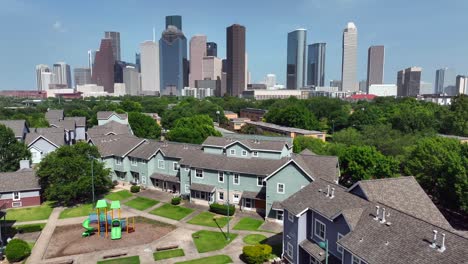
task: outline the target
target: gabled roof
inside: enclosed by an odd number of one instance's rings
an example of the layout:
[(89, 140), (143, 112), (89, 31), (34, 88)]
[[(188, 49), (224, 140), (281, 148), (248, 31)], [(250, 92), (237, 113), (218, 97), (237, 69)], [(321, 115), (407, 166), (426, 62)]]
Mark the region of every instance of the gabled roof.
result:
[(62, 133), (47, 133), (49, 132), (42, 133), (32, 132), (34, 133), (29, 133), (26, 135), (25, 144), (29, 147), (42, 138), (43, 139), (47, 141), (53, 145), (58, 148), (66, 143), (65, 141), (64, 134)]
[(218, 137), (210, 136), (203, 142), (202, 146), (213, 146), (222, 148), (226, 148), (237, 143), (243, 145), (251, 150), (262, 150), (276, 152), (281, 152), (286, 144), (287, 148), (288, 146), (287, 142), (279, 141), (263, 140), (259, 140), (239, 139), (227, 137)]
[(45, 114), (45, 117), (48, 121), (53, 120), (62, 120), (64, 116), (64, 110), (60, 109), (61, 110), (53, 110), (49, 109)]
[(74, 120), (76, 124), (76, 127), (86, 127), (86, 117), (65, 117), (64, 119), (65, 121), (70, 120)]
[(133, 150), (146, 141), (146, 140), (134, 136), (126, 135), (108, 135), (110, 136), (94, 137), (89, 140), (97, 147), (101, 157), (107, 157), (111, 156), (124, 157)]
[(25, 126), (27, 129), (27, 125), (25, 120), (0, 120), (0, 124), (2, 124), (11, 129), (15, 135), (16, 138), (23, 138), (23, 133)]
[(49, 125), (52, 127), (62, 128), (68, 131), (70, 131), (75, 130), (76, 126), (76, 124), (75, 120), (71, 119), (67, 119), (65, 120), (51, 120), (49, 121)]
[(414, 177), (410, 176), (403, 177), (371, 180), (364, 180), (357, 183), (348, 189), (352, 192), (354, 188), (360, 187), (369, 201), (380, 203), (398, 210), (438, 226), (448, 228), (452, 228), (448, 222), (421, 187)]
[(109, 119), (113, 114), (121, 119), (127, 119), (128, 117), (127, 113), (119, 114), (115, 112), (111, 111), (101, 111), (97, 112), (97, 119), (100, 120), (105, 120)]
[(87, 134), (91, 137), (101, 136), (108, 135), (132, 135), (131, 131), (129, 126), (115, 121), (111, 121), (101, 126), (95, 126), (89, 129), (88, 128)]
[(338, 180), (339, 172), (338, 161), (338, 157), (334, 156), (309, 155), (297, 154), (293, 154), (292, 157), (296, 162), (302, 168), (309, 174), (322, 179), (326, 180), (330, 182), (335, 182)]
[(200, 151), (200, 145), (196, 145), (184, 143), (170, 142), (164, 142), (152, 140), (148, 140), (142, 144), (137, 148), (130, 153), (129, 154), (130, 157), (138, 158), (148, 160), (152, 158), (158, 152), (160, 152), (166, 157), (181, 159), (187, 156), (191, 155), (192, 151)]
[(38, 179), (35, 174), (35, 172), (31, 169), (24, 169), (14, 172), (6, 172), (0, 173), (0, 193), (4, 193), (17, 191), (40, 190), (41, 188), (39, 184)]
[(305, 149), (301, 151), (300, 154), (303, 155), (317, 155), (308, 149)]

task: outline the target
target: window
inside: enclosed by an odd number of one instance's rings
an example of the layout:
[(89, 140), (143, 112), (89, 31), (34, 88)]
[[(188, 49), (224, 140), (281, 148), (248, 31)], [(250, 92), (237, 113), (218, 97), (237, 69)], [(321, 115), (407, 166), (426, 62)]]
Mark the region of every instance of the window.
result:
[(165, 167), (164, 160), (158, 160), (158, 168), (160, 169), (164, 169)]
[(137, 162), (138, 163), (136, 158), (130, 158), (131, 165), (133, 166), (137, 166)]
[(242, 150), (242, 154), (241, 152), (242, 156), (247, 156), (247, 151), (246, 150)]
[(366, 262), (365, 262), (361, 259), (358, 257), (354, 255), (352, 255), (352, 264), (366, 264)]
[(258, 152), (256, 151), (253, 152), (253, 157), (258, 157)]
[(224, 183), (224, 173), (223, 172), (219, 172), (218, 175), (218, 182)]
[(264, 186), (265, 182), (263, 181), (263, 177), (257, 177), (257, 186)]
[(240, 183), (240, 178), (239, 174), (234, 174), (233, 180), (233, 184), (235, 185), (239, 185)]
[(292, 213), (288, 212), (288, 220), (293, 223), (294, 223), (294, 215)]
[(224, 200), (224, 192), (218, 192), (218, 196), (219, 200)]
[(230, 155), (236, 155), (236, 150), (234, 149), (230, 149)]
[(13, 201), (17, 201), (21, 199), (20, 194), (20, 192), (13, 192)]
[(289, 241), (287, 244), (287, 248), (286, 253), (290, 258), (293, 258), (293, 247), (291, 243)]
[(315, 223), (314, 234), (318, 237), (323, 240), (325, 240), (326, 228), (325, 224), (320, 221), (317, 219), (315, 219)]
[(284, 194), (285, 190), (285, 185), (282, 183), (278, 183), (277, 186), (277, 193), (279, 193)]
[(178, 171), (179, 167), (179, 166), (178, 162), (173, 162), (173, 169), (174, 171)]
[(282, 221), (283, 221), (284, 216), (284, 212), (279, 210), (277, 212), (276, 210), (277, 220)]
[(122, 163), (122, 159), (120, 157), (116, 157), (115, 160), (115, 164), (117, 165), (121, 165)]
[(203, 170), (199, 169), (196, 169), (195, 177), (198, 178), (203, 178)]
[[(343, 253), (343, 248), (337, 244), (337, 250), (339, 253)], [(343, 236), (342, 234), (338, 233), (337, 236), (337, 241), (339, 241)]]
[(12, 207), (14, 208), (18, 207), (22, 207), (22, 202), (12, 202)]

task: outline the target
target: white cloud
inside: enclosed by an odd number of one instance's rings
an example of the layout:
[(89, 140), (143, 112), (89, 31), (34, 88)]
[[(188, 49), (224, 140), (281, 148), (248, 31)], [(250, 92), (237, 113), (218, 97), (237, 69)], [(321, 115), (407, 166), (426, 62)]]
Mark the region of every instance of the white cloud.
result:
[(56, 21), (52, 26), (52, 27), (54, 31), (59, 32), (61, 33), (66, 32), (66, 29), (65, 29), (60, 21)]

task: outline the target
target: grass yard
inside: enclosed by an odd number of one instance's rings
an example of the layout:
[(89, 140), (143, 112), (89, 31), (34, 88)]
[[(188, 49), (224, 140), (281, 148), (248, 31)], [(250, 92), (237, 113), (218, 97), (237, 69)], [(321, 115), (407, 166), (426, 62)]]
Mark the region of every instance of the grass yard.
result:
[(197, 225), (212, 227), (224, 227), (227, 223), (228, 221), (228, 217), (222, 216), (209, 212), (202, 212), (194, 217), (187, 223)]
[(132, 193), (126, 190), (120, 190), (122, 191), (112, 192), (105, 196), (105, 200), (106, 199), (113, 201), (119, 201), (132, 197), (133, 195)]
[(127, 202), (124, 204), (132, 208), (143, 211), (159, 203), (159, 201), (151, 199), (144, 197), (138, 197)]
[(212, 231), (201, 230), (192, 234), (192, 237), (199, 253), (202, 253), (221, 249), (228, 245), (229, 243), (237, 237), (237, 234), (229, 234), (230, 239), (228, 242), (226, 239), (225, 233)]
[(232, 259), (229, 256), (225, 255), (218, 255), (209, 257), (201, 258), (182, 262), (178, 262), (175, 264), (222, 264), (233, 263)]
[(174, 249), (172, 250), (168, 250), (155, 252), (153, 255), (155, 261), (172, 258), (181, 256), (185, 256), (183, 249)]
[(62, 211), (59, 217), (59, 219), (73, 218), (76, 217), (88, 216), (89, 214), (94, 212), (92, 204), (83, 204), (81, 205), (65, 209), (66, 210)]
[(254, 245), (258, 244), (263, 241), (267, 239), (267, 237), (263, 235), (259, 234), (252, 234), (245, 236), (243, 240), (245, 244)]
[(27, 242), (27, 243), (29, 246), (31, 250), (32, 250), (35, 244), (35, 242)]
[(264, 222), (261, 220), (255, 219), (248, 217), (244, 217), (235, 225), (233, 229), (238, 230), (245, 230), (256, 231)]
[(164, 205), (157, 208), (151, 211), (150, 214), (152, 214), (168, 218), (175, 220), (180, 220), (188, 215), (193, 212), (193, 210), (189, 208), (178, 206), (177, 206), (170, 204), (164, 204)]
[(48, 219), (53, 209), (47, 201), (40, 206), (31, 207), (25, 208), (11, 209), (7, 209), (6, 220), (14, 220), (18, 222), (33, 221), (40, 220), (44, 220)]
[(140, 262), (139, 256), (133, 256), (129, 257), (122, 258), (107, 260), (99, 261), (96, 263), (101, 264), (139, 264)]

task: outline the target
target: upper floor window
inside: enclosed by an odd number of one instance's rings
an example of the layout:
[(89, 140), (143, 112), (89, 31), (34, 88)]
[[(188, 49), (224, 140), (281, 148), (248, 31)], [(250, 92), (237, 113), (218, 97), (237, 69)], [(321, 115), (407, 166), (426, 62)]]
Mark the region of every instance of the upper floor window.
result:
[(257, 186), (265, 186), (266, 184), (267, 183), (263, 181), (263, 177), (257, 177)]
[(116, 157), (115, 160), (115, 164), (117, 165), (121, 165), (122, 163), (122, 158), (118, 157)]
[(20, 192), (13, 192), (13, 200), (16, 201), (21, 199), (20, 194)]
[(198, 178), (203, 178), (203, 170), (199, 169), (196, 169), (195, 177)]
[(279, 193), (284, 194), (285, 192), (285, 187), (284, 183), (278, 183), (277, 186), (277, 193)]
[(314, 234), (318, 237), (323, 240), (325, 240), (326, 231), (326, 227), (324, 223), (317, 219), (315, 219), (314, 232)]
[(131, 165), (133, 166), (137, 166), (138, 162), (136, 158), (130, 158)]
[(165, 167), (165, 165), (164, 160), (158, 160), (158, 168), (160, 169), (164, 169)]
[(223, 172), (219, 172), (218, 175), (218, 182), (224, 183), (224, 173)]
[(230, 149), (230, 155), (236, 155), (236, 150), (234, 149)]
[(258, 151), (254, 151), (253, 153), (253, 157), (258, 157)]
[[(343, 248), (337, 244), (337, 250), (339, 253), (343, 253)], [(340, 233), (338, 233), (337, 236), (337, 241), (338, 241), (344, 236)]]
[(178, 162), (173, 162), (173, 169), (174, 171), (178, 171), (179, 167), (179, 166)]
[(365, 264), (367, 263), (358, 257), (354, 255), (352, 255), (352, 264)]
[(242, 150), (242, 154), (241, 152), (242, 156), (247, 156), (247, 151), (246, 150)]
[(238, 174), (234, 174), (233, 180), (233, 184), (235, 185), (239, 185), (240, 183), (240, 175)]

